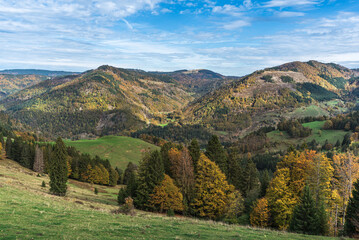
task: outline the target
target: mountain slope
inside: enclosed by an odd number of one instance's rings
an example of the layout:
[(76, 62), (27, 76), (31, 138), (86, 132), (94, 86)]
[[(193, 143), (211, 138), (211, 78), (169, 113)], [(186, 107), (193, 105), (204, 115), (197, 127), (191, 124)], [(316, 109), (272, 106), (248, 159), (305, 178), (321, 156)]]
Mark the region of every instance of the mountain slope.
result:
[(19, 92), (0, 102), (3, 108), (15, 118), (41, 132), (67, 137), (75, 135), (78, 137), (82, 136), (108, 134), (134, 130), (141, 128), (147, 123), (158, 123), (166, 121), (168, 112), (180, 111), (187, 103), (193, 100), (192, 93), (169, 78), (157, 77), (151, 74), (106, 66), (102, 66), (97, 69), (86, 72), (78, 76), (61, 77), (46, 81)]
[(74, 75), (79, 74), (78, 72), (60, 71), (43, 70), (37, 69), (6, 69), (8, 70), (4, 70), (0, 71), (0, 74), (22, 75), (38, 75), (52, 77), (70, 75)]
[(155, 74), (168, 76), (174, 79), (180, 84), (185, 86), (192, 91), (194, 91), (199, 96), (203, 95), (215, 89), (219, 88), (219, 87), (236, 79), (239, 77), (227, 77), (209, 70), (203, 69), (198, 69), (196, 70), (182, 70), (171, 72), (152, 72)]
[(210, 126), (215, 130), (220, 131), (230, 131), (236, 134), (242, 134), (247, 133), (264, 126), (274, 126), (279, 120), (282, 117), (298, 108), (307, 106), (313, 104), (319, 105), (324, 102), (334, 99), (339, 99), (349, 92), (346, 90), (350, 85), (350, 81), (356, 74), (349, 69), (335, 64), (325, 64), (314, 61), (304, 62), (295, 62), (289, 63), (276, 67), (254, 72), (254, 73), (226, 85), (212, 92), (207, 94), (187, 106), (185, 113), (188, 122), (195, 123), (200, 123)]

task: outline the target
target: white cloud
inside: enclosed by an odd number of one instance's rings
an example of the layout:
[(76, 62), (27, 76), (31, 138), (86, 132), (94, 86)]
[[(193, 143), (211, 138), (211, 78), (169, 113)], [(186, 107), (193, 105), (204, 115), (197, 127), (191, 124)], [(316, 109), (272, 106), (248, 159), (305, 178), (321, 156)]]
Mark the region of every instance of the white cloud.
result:
[(267, 2), (263, 5), (266, 7), (284, 7), (301, 6), (316, 5), (322, 2), (322, 0), (272, 0)]
[(285, 11), (281, 11), (283, 12), (279, 12), (276, 14), (280, 17), (300, 17), (305, 16), (305, 13), (301, 12), (297, 12)]
[(227, 30), (233, 30), (248, 26), (250, 26), (251, 25), (249, 21), (245, 20), (238, 20), (234, 21), (230, 23), (223, 25), (223, 28)]

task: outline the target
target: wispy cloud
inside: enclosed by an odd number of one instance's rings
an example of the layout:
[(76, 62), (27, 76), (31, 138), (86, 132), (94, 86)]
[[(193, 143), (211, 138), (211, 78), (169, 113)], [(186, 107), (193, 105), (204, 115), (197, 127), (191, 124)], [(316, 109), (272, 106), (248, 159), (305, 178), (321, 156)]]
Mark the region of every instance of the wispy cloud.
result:
[(267, 2), (263, 5), (266, 7), (284, 7), (301, 6), (316, 5), (322, 2), (322, 0), (272, 0)]
[(305, 13), (303, 12), (298, 12), (284, 11), (280, 11), (282, 12), (278, 12), (277, 15), (280, 17), (300, 17), (305, 16)]

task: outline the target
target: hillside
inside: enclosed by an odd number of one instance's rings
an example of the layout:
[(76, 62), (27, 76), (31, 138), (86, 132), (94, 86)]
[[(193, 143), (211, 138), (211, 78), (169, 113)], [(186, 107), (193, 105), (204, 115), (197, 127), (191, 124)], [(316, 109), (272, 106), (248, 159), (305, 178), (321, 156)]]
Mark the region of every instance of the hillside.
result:
[[(66, 197), (59, 197), (48, 194), (48, 186), (49, 180), (47, 176), (37, 177), (35, 173), (22, 167), (10, 160), (0, 160), (0, 208), (2, 212), (0, 224), (0, 239), (100, 239), (184, 239), (279, 239), (335, 239), (327, 237), (312, 236), (260, 229), (193, 219), (184, 217), (167, 217), (162, 215), (138, 211), (136, 216), (119, 215), (110, 213), (117, 208), (115, 198), (119, 188), (92, 185), (70, 180), (68, 193)], [(99, 189), (99, 194), (95, 195), (92, 191), (94, 186)], [(41, 188), (41, 181), (46, 181), (47, 188)]]
[(180, 70), (172, 72), (152, 72), (155, 74), (168, 76), (176, 80), (180, 84), (185, 86), (192, 91), (194, 91), (199, 96), (203, 95), (218, 88), (223, 85), (232, 81), (239, 78), (237, 77), (227, 77), (209, 70), (203, 69), (197, 69), (195, 70)]
[[(226, 85), (212, 92), (207, 94), (188, 105), (185, 110), (185, 114), (188, 122), (207, 125), (218, 131), (231, 131), (235, 137), (238, 133), (242, 135), (264, 126), (275, 126), (279, 119), (294, 113), (299, 109), (314, 106), (325, 115), (340, 113), (347, 110), (345, 103), (350, 100), (345, 98), (353, 88), (351, 86), (356, 75), (353, 71), (344, 67), (334, 64), (325, 64), (314, 61), (307, 62), (295, 62), (289, 63), (276, 67), (258, 71)], [(344, 99), (344, 104), (339, 101), (333, 105), (327, 103), (336, 99)]]
[(141, 159), (144, 152), (148, 150), (152, 150), (159, 149), (159, 147), (143, 141), (139, 139), (121, 136), (106, 136), (93, 140), (88, 140), (66, 141), (64, 142), (69, 146), (73, 146), (78, 150), (83, 153), (88, 153), (93, 156), (98, 156), (104, 159), (108, 159), (112, 166), (122, 168), (120, 169), (125, 169), (128, 163), (131, 162), (138, 164)]
[(80, 73), (78, 72), (60, 71), (43, 70), (37, 69), (8, 69), (0, 71), (0, 74), (22, 75), (38, 75), (52, 77), (70, 75), (76, 75)]
[(4, 74), (0, 74), (0, 99), (5, 97), (13, 93), (23, 89), (25, 88), (36, 84), (49, 78), (47, 76), (31, 74), (23, 75)]
[(49, 136), (58, 135), (66, 137), (105, 135), (130, 131), (141, 128), (149, 123), (159, 124), (168, 122), (168, 113), (179, 111), (189, 102), (193, 100), (193, 94), (168, 77), (157, 76), (140, 72), (106, 66), (102, 66), (97, 69), (86, 72), (78, 76), (59, 77), (36, 85), (19, 92), (0, 102), (3, 108), (15, 118), (30, 126), (35, 130), (45, 133)]

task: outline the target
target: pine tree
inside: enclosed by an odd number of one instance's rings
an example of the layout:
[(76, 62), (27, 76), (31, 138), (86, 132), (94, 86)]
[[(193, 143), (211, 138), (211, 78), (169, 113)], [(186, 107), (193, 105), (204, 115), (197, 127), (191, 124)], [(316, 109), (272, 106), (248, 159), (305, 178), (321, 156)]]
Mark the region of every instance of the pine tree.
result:
[(319, 230), (319, 220), (318, 210), (316, 207), (316, 203), (311, 194), (309, 187), (305, 186), (302, 196), (299, 202), (294, 209), (292, 218), (291, 220), (289, 229), (294, 232), (306, 234), (318, 234)]
[(250, 192), (256, 191), (260, 192), (260, 187), (259, 174), (257, 169), (256, 166), (250, 158), (247, 163), (245, 167), (240, 175), (240, 189), (242, 193), (245, 198), (249, 195)]
[(228, 166), (227, 157), (225, 151), (218, 138), (218, 136), (214, 135), (212, 135), (212, 136), (208, 143), (205, 154), (210, 160), (215, 162), (220, 168), (223, 173), (227, 175), (228, 171)]
[(50, 192), (56, 195), (62, 196), (66, 195), (67, 187), (67, 178), (68, 180), (67, 173), (68, 169), (67, 168), (67, 154), (66, 147), (64, 143), (60, 137), (56, 140), (56, 143), (53, 151), (51, 154), (51, 159), (49, 164), (50, 166)]
[(202, 217), (213, 219), (220, 219), (225, 213), (226, 207), (234, 198), (234, 185), (229, 185), (224, 174), (216, 164), (210, 160), (202, 153), (197, 166), (196, 186), (195, 197), (191, 205), (194, 209), (197, 216)]
[(175, 149), (177, 149), (175, 145), (176, 144), (170, 143), (172, 142), (168, 142), (163, 145), (162, 146), (160, 151), (164, 167), (165, 174), (166, 174), (172, 177), (171, 170), (171, 161), (169, 155), (169, 151), (174, 148)]
[(115, 169), (117, 172), (119, 177), (118, 178), (117, 184), (122, 184), (123, 182), (123, 170), (117, 167)]
[(150, 196), (153, 192), (154, 188), (161, 183), (164, 177), (164, 168), (160, 152), (156, 150), (151, 153), (146, 155), (142, 161), (138, 173), (138, 185), (136, 193), (135, 203), (136, 207), (144, 209), (149, 209), (147, 204), (149, 200)]
[(22, 142), (20, 138), (18, 137), (17, 136), (14, 140), (14, 141), (11, 146), (11, 150), (10, 157), (11, 159), (17, 162), (19, 162), (21, 157), (21, 148)]
[(110, 167), (108, 171), (109, 173), (109, 185), (112, 186), (116, 186), (118, 181), (119, 177), (118, 171), (117, 171), (111, 167)]
[(22, 145), (22, 148), (20, 157), (20, 161), (19, 163), (23, 166), (27, 168), (31, 168), (31, 164), (30, 153), (29, 145), (25, 143), (25, 144)]
[(196, 171), (196, 167), (201, 153), (199, 144), (197, 140), (198, 139), (192, 139), (192, 140), (189, 146), (188, 145), (188, 149), (190, 153), (193, 163), (194, 170)]
[(235, 186), (235, 188), (240, 190), (242, 185), (240, 180), (244, 180), (241, 177), (242, 173), (242, 169), (240, 165), (240, 161), (236, 152), (234, 151), (232, 151), (229, 156), (228, 161), (228, 182), (233, 185)]
[(358, 180), (354, 183), (353, 188), (352, 195), (349, 200), (348, 206), (347, 206), (345, 219), (344, 232), (347, 236), (354, 237), (358, 236), (359, 234), (359, 180)]
[(127, 166), (123, 175), (123, 182), (121, 182), (125, 185), (127, 185), (129, 180), (132, 173), (137, 172), (138, 168), (137, 165), (131, 162), (129, 162)]
[(11, 153), (12, 141), (10, 137), (7, 137), (6, 143), (5, 146), (6, 156), (9, 158), (11, 158)]

